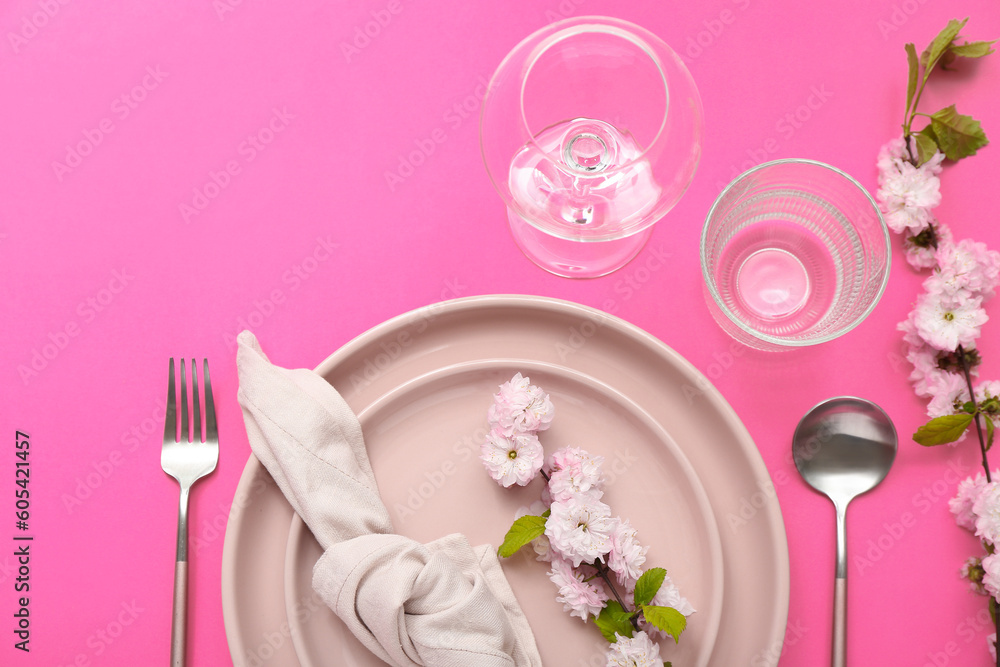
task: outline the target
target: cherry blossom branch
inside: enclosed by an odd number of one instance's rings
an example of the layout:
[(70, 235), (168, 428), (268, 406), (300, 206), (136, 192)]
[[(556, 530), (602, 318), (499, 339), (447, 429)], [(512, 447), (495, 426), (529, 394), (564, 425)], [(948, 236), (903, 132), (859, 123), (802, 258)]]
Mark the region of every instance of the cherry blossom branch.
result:
[(625, 612), (629, 612), (630, 616), (629, 619), (636, 631), (640, 630), (637, 619), (637, 614), (633, 614), (628, 606), (623, 600), (614, 584), (608, 575), (609, 569), (603, 562), (598, 560), (593, 563), (593, 567), (596, 569), (598, 574), (612, 593), (615, 599)]
[[(990, 470), (988, 465), (986, 444), (982, 427), (979, 418), (979, 412), (978, 405), (973, 416), (977, 431), (985, 474), (987, 483), (992, 482)], [(957, 349), (957, 355), (960, 361), (969, 392), (970, 401), (975, 402), (975, 396), (969, 366), (963, 346), (959, 345)], [(1000, 616), (998, 616), (998, 624), (1000, 624)], [(1000, 665), (1000, 658), (998, 658), (998, 665)]]

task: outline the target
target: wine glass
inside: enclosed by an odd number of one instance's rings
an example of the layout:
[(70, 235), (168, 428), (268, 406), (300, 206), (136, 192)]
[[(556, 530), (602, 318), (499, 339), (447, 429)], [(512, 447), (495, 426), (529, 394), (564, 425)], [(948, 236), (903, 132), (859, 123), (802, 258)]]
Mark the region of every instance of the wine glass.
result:
[(564, 277), (589, 278), (604, 275), (624, 266), (641, 250), (656, 223), (678, 202), (692, 180), (700, 158), (703, 123), (701, 100), (691, 76), (677, 54), (657, 36), (638, 26), (616, 18), (589, 16), (558, 21), (530, 35), (508, 54), (492, 77), (482, 108), (480, 123), (481, 150), (489, 176), (507, 206), (509, 224), (515, 241), (527, 257), (545, 270)]

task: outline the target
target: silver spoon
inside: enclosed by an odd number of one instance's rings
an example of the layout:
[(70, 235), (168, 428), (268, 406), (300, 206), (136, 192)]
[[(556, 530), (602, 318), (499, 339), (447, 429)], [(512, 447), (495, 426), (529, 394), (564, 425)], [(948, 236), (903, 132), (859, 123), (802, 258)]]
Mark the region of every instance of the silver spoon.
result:
[(893, 462), (897, 448), (897, 433), (891, 420), (881, 408), (867, 400), (851, 397), (835, 397), (816, 405), (800, 421), (793, 436), (792, 451), (796, 466), (804, 480), (813, 488), (829, 497), (835, 506), (837, 517), (837, 539), (832, 660), (833, 667), (844, 667), (846, 663), (847, 565), (845, 516), (848, 505), (853, 498), (874, 488), (885, 478)]

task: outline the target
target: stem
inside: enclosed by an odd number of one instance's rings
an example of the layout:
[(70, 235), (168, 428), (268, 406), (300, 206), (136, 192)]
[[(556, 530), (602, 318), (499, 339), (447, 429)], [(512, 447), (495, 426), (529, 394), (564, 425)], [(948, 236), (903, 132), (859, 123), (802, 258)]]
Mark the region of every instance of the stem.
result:
[(597, 561), (592, 565), (597, 569), (597, 573), (603, 580), (612, 593), (615, 599), (624, 610), (630, 613), (630, 621), (636, 631), (640, 630), (638, 623), (637, 617), (626, 604), (621, 597), (613, 583), (608, 576), (608, 568), (603, 562)]
[[(991, 474), (989, 468), (987, 457), (986, 446), (983, 431), (979, 419), (979, 410), (977, 404), (973, 417), (977, 430), (987, 483), (991, 482)], [(957, 349), (958, 355), (966, 381), (970, 397), (970, 401), (975, 401), (974, 394), (968, 362), (963, 348), (960, 344)], [(994, 627), (998, 637), (1000, 637), (1000, 612), (997, 612)], [(1000, 651), (997, 652), (996, 666), (1000, 667)]]
[(908, 138), (911, 133), (910, 128), (914, 118), (917, 114), (916, 110), (932, 69), (934, 68), (932, 64), (925, 72), (920, 84), (914, 96), (911, 106), (907, 111), (912, 111), (908, 118), (904, 118), (903, 131), (904, 129), (904, 139)]
[[(992, 481), (987, 458), (986, 445), (982, 426), (979, 420), (979, 411), (977, 407), (973, 415), (973, 420), (976, 426), (986, 479), (988, 483)], [(974, 392), (972, 384), (970, 371), (963, 347), (960, 344), (957, 349), (958, 357), (960, 361), (970, 396), (970, 401), (974, 401)], [(998, 621), (1000, 621), (1000, 614), (998, 614)]]

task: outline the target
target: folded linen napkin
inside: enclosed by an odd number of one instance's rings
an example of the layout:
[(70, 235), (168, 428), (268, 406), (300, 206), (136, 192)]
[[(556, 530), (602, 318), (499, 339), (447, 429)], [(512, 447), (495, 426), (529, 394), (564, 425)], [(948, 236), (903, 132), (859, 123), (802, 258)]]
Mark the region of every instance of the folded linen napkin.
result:
[(307, 369), (288, 370), (271, 364), (250, 332), (244, 330), (238, 338), (239, 401), (242, 407), (251, 448), (325, 551), (313, 570), (313, 588), (363, 643), (382, 660), (398, 666), (538, 667), (542, 664), (530, 628), (501, 569), (495, 550), (489, 545), (472, 548), (464, 536), (455, 533), (424, 545), (394, 533), (389, 514), (381, 499), (367, 455), (359, 421), (339, 393), (321, 377)]

